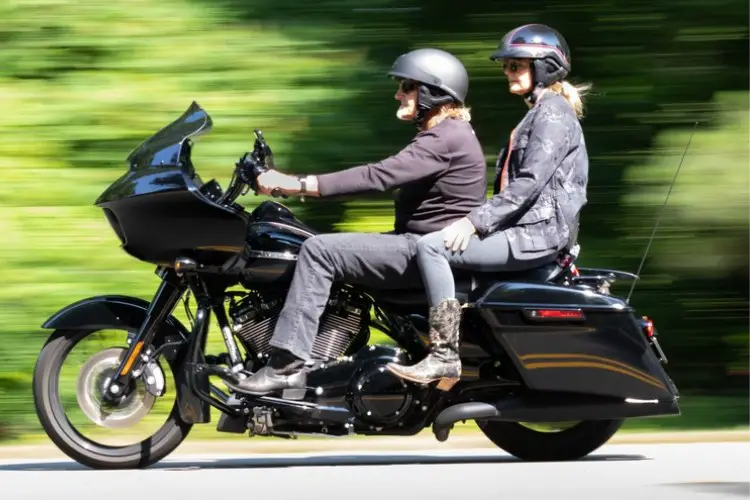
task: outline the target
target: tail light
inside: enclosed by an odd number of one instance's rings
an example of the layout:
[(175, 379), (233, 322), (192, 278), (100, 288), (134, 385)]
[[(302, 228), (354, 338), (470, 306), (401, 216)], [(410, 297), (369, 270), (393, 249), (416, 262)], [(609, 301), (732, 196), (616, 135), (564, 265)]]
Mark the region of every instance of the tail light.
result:
[(525, 309), (524, 311), (527, 317), (531, 319), (542, 320), (584, 320), (586, 315), (579, 309)]

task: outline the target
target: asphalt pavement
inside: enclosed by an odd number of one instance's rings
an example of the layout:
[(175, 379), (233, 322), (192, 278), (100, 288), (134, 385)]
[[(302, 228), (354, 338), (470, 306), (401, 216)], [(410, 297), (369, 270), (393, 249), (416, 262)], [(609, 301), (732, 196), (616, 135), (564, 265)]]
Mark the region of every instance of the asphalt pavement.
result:
[(447, 448), (438, 443), (421, 449), (365, 451), (368, 440), (360, 440), (362, 450), (351, 449), (326, 452), (255, 454), (228, 452), (215, 452), (196, 455), (178, 450), (165, 460), (145, 470), (94, 471), (62, 458), (8, 459), (0, 461), (0, 498), (10, 500), (62, 498), (120, 500), (141, 498), (189, 500), (223, 496), (242, 499), (388, 499), (481, 499), (546, 500), (550, 499), (603, 500), (636, 499), (683, 500), (704, 499), (709, 500), (750, 498), (750, 442), (732, 442), (649, 444), (608, 444), (583, 460), (561, 463), (525, 463), (493, 448)]

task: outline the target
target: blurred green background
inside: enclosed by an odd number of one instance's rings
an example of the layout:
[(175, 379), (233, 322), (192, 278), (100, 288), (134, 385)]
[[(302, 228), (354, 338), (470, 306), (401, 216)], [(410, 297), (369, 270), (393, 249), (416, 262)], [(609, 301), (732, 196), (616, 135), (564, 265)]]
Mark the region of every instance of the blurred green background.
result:
[[(195, 99), (213, 116), (214, 132), (198, 140), (193, 159), (203, 178), (217, 177), (225, 186), (236, 158), (252, 147), (252, 128), (262, 127), (281, 168), (292, 173), (332, 171), (383, 158), (404, 146), (415, 132), (412, 126), (396, 120), (395, 84), (385, 74), (400, 52), (432, 45), (454, 52), (470, 69), (473, 122), (491, 167), (509, 132), (527, 109), (520, 98), (509, 95), (500, 67), (487, 59), (503, 34), (521, 23), (538, 22), (552, 25), (566, 36), (573, 54), (572, 80), (594, 83), (583, 124), (591, 157), (589, 199), (582, 221), (580, 264), (636, 271), (694, 122), (700, 122), (631, 303), (654, 319), (670, 361), (668, 368), (684, 395), (685, 416), (633, 425), (700, 427), (748, 425), (748, 4), (746, 0), (586, 0), (574, 1), (318, 0), (132, 0), (128, 2), (0, 0), (0, 256), (0, 440), (10, 440), (39, 432), (31, 395), (31, 371), (46, 334), (38, 326), (60, 307), (86, 296), (107, 293), (133, 294), (149, 300), (158, 283), (152, 267), (127, 257), (93, 200), (126, 169), (124, 158), (139, 142), (181, 114)], [(288, 203), (306, 222), (321, 231), (391, 229), (391, 200), (388, 194)], [(265, 198), (251, 195), (242, 200), (250, 208)], [(614, 293), (627, 294), (630, 283), (616, 283)]]

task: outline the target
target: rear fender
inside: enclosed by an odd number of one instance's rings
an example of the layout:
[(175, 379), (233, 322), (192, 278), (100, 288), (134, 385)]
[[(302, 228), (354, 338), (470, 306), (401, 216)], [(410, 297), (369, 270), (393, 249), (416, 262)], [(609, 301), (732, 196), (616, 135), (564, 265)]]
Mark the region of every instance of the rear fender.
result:
[[(104, 295), (84, 299), (69, 305), (58, 311), (43, 323), (42, 328), (62, 330), (110, 328), (137, 330), (145, 320), (150, 302), (136, 297), (117, 295)], [(165, 349), (162, 354), (172, 365), (181, 417), (186, 423), (206, 423), (210, 421), (210, 409), (208, 404), (195, 396), (189, 389), (187, 377), (190, 372), (184, 368), (187, 361), (189, 331), (178, 319), (171, 315), (159, 326), (154, 343), (156, 347), (166, 343), (181, 342), (183, 343)]]

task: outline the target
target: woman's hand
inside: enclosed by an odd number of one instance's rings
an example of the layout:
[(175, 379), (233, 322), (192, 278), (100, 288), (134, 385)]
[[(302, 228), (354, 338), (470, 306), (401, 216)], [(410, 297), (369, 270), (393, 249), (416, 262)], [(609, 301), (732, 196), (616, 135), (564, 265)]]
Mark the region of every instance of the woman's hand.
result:
[(454, 251), (458, 251), (463, 252), (467, 247), (472, 235), (476, 233), (476, 229), (475, 228), (468, 218), (464, 217), (443, 229), (445, 247)]

